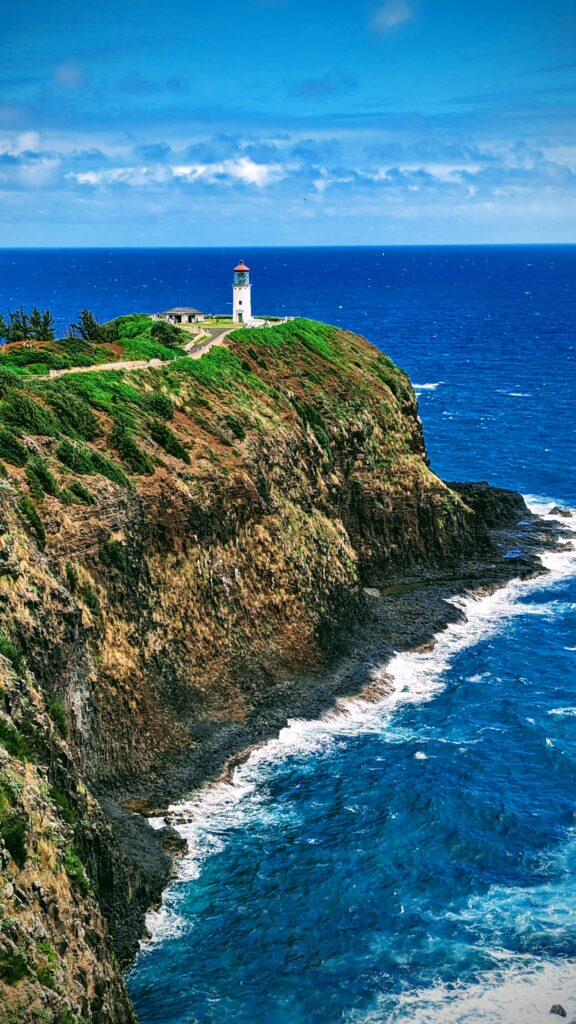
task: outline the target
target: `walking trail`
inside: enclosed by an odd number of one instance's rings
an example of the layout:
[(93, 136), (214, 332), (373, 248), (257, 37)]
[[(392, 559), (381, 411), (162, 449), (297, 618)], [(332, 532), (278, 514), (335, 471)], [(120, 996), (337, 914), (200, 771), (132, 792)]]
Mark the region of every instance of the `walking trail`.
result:
[[(75, 367), (50, 371), (49, 375), (35, 377), (35, 379), (53, 379), (67, 374), (97, 372), (109, 370), (122, 370), (126, 371), (157, 367), (170, 364), (171, 360), (161, 360), (156, 358), (151, 360), (123, 361), (96, 364), (86, 367)], [(207, 339), (199, 344), (197, 334), (183, 346), (190, 358), (197, 359), (207, 353), (212, 347), (223, 344), (226, 336), (237, 327), (228, 328), (206, 328), (202, 333), (208, 335)]]

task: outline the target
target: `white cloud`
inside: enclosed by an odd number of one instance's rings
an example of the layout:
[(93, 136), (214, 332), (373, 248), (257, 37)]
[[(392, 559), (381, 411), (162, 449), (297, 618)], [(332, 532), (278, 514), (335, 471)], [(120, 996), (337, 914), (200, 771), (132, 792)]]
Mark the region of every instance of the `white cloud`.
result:
[(388, 0), (380, 6), (373, 19), (372, 24), (373, 30), (378, 33), (387, 33), (392, 31), (413, 17), (413, 10), (406, 0)]
[(248, 157), (240, 157), (215, 163), (181, 165), (173, 168), (175, 176), (192, 180), (203, 179), (207, 181), (215, 181), (222, 178), (228, 178), (261, 188), (287, 176), (288, 168), (278, 163), (270, 164), (257, 163)]

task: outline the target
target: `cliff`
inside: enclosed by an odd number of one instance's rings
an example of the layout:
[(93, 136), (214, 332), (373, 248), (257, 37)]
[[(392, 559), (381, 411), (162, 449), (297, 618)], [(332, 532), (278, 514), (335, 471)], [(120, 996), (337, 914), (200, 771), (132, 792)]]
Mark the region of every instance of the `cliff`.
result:
[(429, 470), (413, 391), (405, 374), (376, 349), (355, 335), (301, 319), (271, 329), (238, 331), (198, 362), (183, 357), (152, 371), (73, 374), (52, 382), (0, 362), (0, 778), (0, 1024), (37, 1020), (47, 1024), (127, 1022), (134, 1020), (114, 951), (123, 959), (133, 951), (145, 908), (158, 896), (179, 843), (170, 829), (152, 836), (140, 817), (124, 809), (151, 806), (219, 771), (224, 760), (282, 723), (289, 700), (304, 703), (306, 681), (345, 650), (350, 630), (369, 614), (364, 588), (454, 574), (464, 561), (496, 554), (486, 526), (494, 507), (487, 496), (449, 488)]

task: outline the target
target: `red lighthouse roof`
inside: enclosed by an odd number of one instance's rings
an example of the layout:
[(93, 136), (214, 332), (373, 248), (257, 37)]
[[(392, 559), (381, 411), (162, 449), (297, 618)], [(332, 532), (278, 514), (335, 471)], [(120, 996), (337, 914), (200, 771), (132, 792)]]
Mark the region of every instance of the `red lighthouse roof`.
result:
[(246, 266), (242, 258), (240, 262), (235, 268), (234, 267), (235, 272), (248, 272), (250, 268)]

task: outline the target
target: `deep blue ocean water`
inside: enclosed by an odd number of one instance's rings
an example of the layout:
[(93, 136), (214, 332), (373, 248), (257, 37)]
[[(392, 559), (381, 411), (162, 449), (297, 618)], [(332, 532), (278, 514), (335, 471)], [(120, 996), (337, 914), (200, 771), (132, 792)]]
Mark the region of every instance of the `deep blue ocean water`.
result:
[[(533, 1024), (547, 1019), (551, 1003), (559, 1001), (576, 1020), (576, 556), (568, 553), (548, 557), (550, 576), (466, 603), (468, 622), (447, 629), (431, 653), (398, 656), (390, 666), (396, 691), (376, 705), (346, 700), (322, 722), (294, 723), (237, 769), (231, 783), (209, 788), (174, 810), (191, 848), (161, 910), (150, 919), (153, 936), (128, 977), (142, 1024), (390, 1024), (408, 1019), (419, 1024)], [(290, 250), (0, 251), (0, 310), (33, 303), (50, 307), (63, 326), (85, 305), (103, 319), (129, 311), (156, 311), (180, 302), (216, 312), (231, 308), (231, 269), (241, 255), (252, 267), (254, 312), (307, 315), (355, 329), (382, 348), (408, 371), (417, 387), (432, 468), (447, 479), (485, 479), (521, 490), (544, 512), (555, 503), (576, 507), (576, 336), (576, 247), (518, 247), (399, 248)]]

